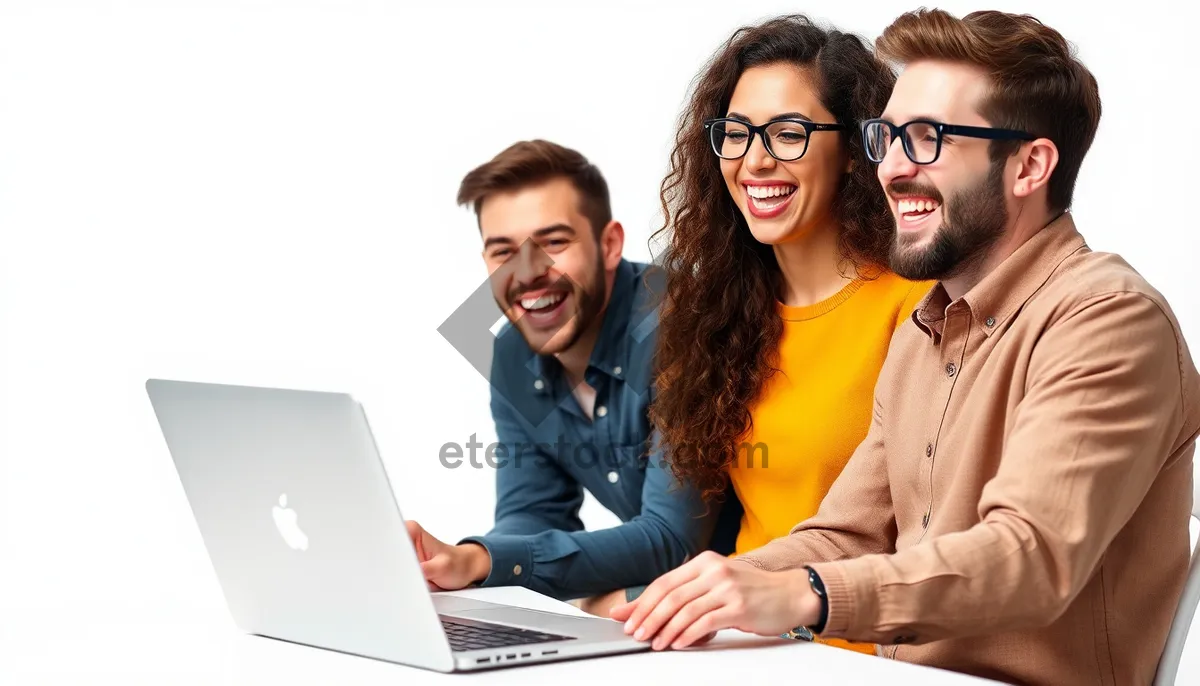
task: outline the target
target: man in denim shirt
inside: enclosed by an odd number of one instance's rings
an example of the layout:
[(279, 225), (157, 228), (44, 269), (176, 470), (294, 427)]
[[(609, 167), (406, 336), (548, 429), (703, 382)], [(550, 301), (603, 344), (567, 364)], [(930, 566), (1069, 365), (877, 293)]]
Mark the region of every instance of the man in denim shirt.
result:
[[(611, 218), (607, 185), (599, 171), (577, 152), (544, 140), (517, 143), (465, 176), (457, 199), (477, 212), (493, 294), (508, 320), (495, 341), (491, 373), (491, 406), (499, 441), (487, 458), (497, 469), (497, 499), (494, 528), (487, 535), (467, 537), (455, 545), (444, 544), (410, 520), (409, 528), (429, 584), (434, 589), (452, 590), (469, 586), (520, 585), (560, 599), (588, 598), (581, 606), (602, 615), (610, 604), (633, 598), (643, 586), (707, 548), (729, 554), (739, 520), (736, 499), (707, 507), (696, 491), (675, 481), (657, 449), (646, 412), (654, 397), (653, 366), (658, 299), (664, 290), (661, 270), (623, 259), (623, 227)], [(578, 514), (586, 490), (624, 522), (620, 526), (586, 532)]]

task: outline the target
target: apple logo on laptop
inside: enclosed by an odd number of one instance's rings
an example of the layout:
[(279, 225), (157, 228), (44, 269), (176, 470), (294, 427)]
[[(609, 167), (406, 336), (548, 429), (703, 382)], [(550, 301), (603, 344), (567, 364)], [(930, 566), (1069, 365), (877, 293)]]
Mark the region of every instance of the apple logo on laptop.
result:
[(272, 513), (275, 524), (287, 545), (293, 549), (304, 551), (308, 549), (308, 537), (300, 528), (297, 521), (297, 512), (287, 506), (287, 494), (282, 494), (279, 499), (279, 505), (272, 508)]

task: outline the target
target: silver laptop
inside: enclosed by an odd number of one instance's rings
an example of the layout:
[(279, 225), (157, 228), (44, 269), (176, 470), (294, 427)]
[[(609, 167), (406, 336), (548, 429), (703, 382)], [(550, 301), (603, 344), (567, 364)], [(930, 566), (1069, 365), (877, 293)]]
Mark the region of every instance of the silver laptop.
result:
[(649, 646), (625, 635), (619, 622), (500, 605), (429, 592), (361, 405), (351, 395), (151, 379), (145, 386), (233, 619), (245, 633), (444, 672), (463, 671), (644, 650)]

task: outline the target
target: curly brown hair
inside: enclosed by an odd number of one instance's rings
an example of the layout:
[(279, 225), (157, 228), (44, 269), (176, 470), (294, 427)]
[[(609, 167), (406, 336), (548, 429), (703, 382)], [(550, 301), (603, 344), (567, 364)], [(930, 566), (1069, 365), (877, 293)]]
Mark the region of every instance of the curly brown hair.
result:
[(702, 70), (680, 119), (669, 172), (662, 183), (660, 196), (666, 221), (655, 237), (671, 231), (661, 262), (666, 272), (666, 293), (658, 331), (657, 369), (658, 396), (650, 408), (650, 418), (660, 433), (669, 466), (677, 478), (697, 486), (710, 500), (726, 491), (729, 467), (736, 458), (737, 446), (751, 427), (751, 407), (774, 370), (783, 326), (775, 308), (784, 282), (772, 248), (755, 240), (729, 192), (701, 122), (724, 115), (741, 74), (750, 67), (791, 63), (810, 73), (822, 103), (848, 131), (840, 135), (854, 163), (851, 173), (844, 175), (833, 210), (840, 223), (839, 250), (862, 276), (863, 268), (885, 266), (895, 226), (883, 192), (864, 152), (858, 123), (883, 112), (895, 82), (895, 74), (876, 57), (861, 37), (821, 27), (803, 15), (789, 15), (738, 29)]

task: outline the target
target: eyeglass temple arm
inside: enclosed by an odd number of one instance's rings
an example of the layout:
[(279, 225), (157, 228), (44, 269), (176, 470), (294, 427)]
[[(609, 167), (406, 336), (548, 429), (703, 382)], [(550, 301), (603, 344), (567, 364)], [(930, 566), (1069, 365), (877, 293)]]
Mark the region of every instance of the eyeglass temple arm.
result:
[(1032, 140), (1036, 137), (1026, 132), (1008, 129), (1001, 129), (982, 127), (955, 125), (941, 125), (942, 134), (971, 136), (978, 138), (998, 140)]

